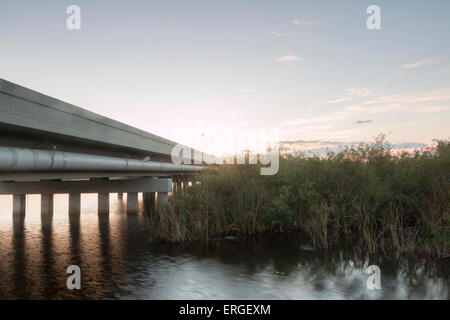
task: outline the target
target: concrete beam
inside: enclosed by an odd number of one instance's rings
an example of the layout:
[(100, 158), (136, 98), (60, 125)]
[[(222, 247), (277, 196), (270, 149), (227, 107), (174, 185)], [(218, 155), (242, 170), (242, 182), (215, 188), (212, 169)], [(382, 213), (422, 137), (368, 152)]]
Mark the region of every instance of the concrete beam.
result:
[(168, 178), (162, 179), (155, 179), (149, 178), (118, 180), (100, 180), (78, 181), (48, 181), (26, 182), (0, 182), (0, 194), (13, 194), (50, 193), (98, 193), (100, 192), (105, 193), (128, 192), (126, 193), (147, 192), (168, 192), (172, 191), (172, 179)]

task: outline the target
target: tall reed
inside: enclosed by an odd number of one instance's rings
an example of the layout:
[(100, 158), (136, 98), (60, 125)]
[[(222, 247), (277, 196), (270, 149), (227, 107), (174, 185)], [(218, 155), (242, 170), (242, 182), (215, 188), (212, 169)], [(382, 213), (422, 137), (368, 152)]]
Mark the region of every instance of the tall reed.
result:
[(329, 153), (327, 157), (284, 156), (280, 161), (280, 172), (273, 176), (261, 176), (258, 165), (227, 165), (209, 168), (191, 179), (200, 183), (175, 193), (166, 206), (162, 206), (156, 211), (150, 213), (147, 226), (152, 239), (173, 242), (233, 235), (251, 235), (269, 232), (279, 232), (296, 230), (303, 233), (314, 246), (324, 248), (336, 247), (343, 241), (350, 241), (371, 253), (381, 250), (422, 251), (444, 256), (450, 255), (449, 173), (450, 165), (450, 147), (448, 142), (440, 142), (435, 148), (425, 151), (410, 153), (393, 153), (383, 135), (371, 143), (350, 147), (338, 153)]

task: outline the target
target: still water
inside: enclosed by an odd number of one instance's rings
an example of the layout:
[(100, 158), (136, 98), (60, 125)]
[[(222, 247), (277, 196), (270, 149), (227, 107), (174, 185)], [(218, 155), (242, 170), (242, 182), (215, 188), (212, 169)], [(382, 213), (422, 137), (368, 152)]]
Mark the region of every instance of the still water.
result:
[[(52, 220), (40, 218), (40, 195), (27, 196), (27, 211), (25, 220), (18, 221), (12, 218), (12, 196), (0, 196), (0, 299), (237, 299), (449, 299), (450, 263), (448, 259), (432, 260), (418, 260), (373, 258), (369, 261), (349, 250), (320, 251), (302, 245), (300, 238), (296, 235), (244, 239), (236, 238), (212, 242), (207, 246), (203, 245), (189, 246), (155, 244), (149, 243), (145, 230), (141, 198), (139, 213), (130, 215), (125, 214), (126, 196), (122, 202), (112, 193), (110, 200), (110, 217), (98, 217), (96, 195), (82, 195), (82, 211), (80, 219), (68, 217), (68, 195), (55, 195), (55, 213)], [(79, 265), (82, 273), (82, 290), (71, 290), (66, 288), (66, 270), (69, 265)], [(368, 264), (377, 264), (381, 270), (381, 290), (368, 290), (366, 283), (369, 275), (363, 272)]]

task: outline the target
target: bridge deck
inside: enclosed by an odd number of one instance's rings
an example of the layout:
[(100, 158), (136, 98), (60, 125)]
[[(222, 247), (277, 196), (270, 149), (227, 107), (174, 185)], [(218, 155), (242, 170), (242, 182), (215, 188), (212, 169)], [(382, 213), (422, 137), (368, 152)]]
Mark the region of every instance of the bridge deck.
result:
[(172, 148), (176, 143), (155, 135), (62, 101), (23, 87), (0, 78), (0, 145), (7, 146), (48, 149), (53, 145), (60, 151), (67, 151), (84, 153), (137, 158), (149, 155), (154, 160), (169, 161)]

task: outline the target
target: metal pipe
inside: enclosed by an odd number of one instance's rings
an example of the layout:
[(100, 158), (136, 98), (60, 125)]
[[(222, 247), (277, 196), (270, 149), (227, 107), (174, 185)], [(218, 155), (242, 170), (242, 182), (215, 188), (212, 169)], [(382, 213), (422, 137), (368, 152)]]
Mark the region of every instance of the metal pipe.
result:
[(133, 172), (137, 171), (148, 172), (197, 172), (202, 170), (202, 166), (180, 164), (180, 165), (166, 162), (146, 161), (136, 159), (132, 159), (85, 154), (35, 149), (27, 149), (7, 147), (0, 147), (0, 171), (9, 172), (49, 171), (116, 171)]

